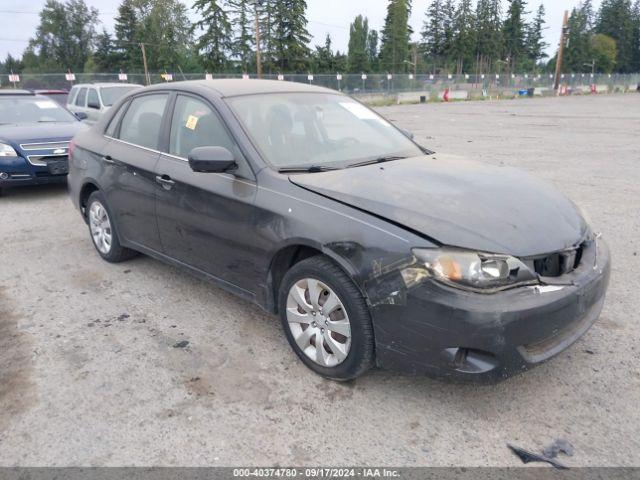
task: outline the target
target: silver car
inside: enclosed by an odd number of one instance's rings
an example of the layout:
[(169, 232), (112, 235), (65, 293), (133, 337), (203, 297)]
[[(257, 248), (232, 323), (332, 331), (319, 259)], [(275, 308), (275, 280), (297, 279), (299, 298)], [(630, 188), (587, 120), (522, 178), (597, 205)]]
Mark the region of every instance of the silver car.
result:
[(73, 86), (69, 94), (67, 101), (67, 108), (79, 118), (89, 123), (94, 123), (100, 118), (103, 113), (122, 97), (134, 89), (142, 88), (142, 85), (134, 84), (112, 83), (95, 83), (93, 84), (78, 84)]

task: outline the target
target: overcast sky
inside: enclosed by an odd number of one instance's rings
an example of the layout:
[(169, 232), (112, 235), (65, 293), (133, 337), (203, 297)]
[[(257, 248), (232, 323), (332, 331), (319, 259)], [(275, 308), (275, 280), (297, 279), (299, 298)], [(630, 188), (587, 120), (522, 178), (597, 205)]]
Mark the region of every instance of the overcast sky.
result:
[[(313, 37), (312, 44), (322, 44), (327, 33), (331, 34), (334, 44), (334, 48), (345, 52), (348, 43), (349, 25), (357, 14), (363, 14), (368, 17), (370, 27), (381, 30), (386, 12), (387, 0), (307, 0), (308, 7), (307, 14), (309, 31)], [(45, 2), (41, 0), (0, 0), (0, 59), (4, 59), (8, 53), (19, 56), (26, 46), (29, 38), (33, 35), (39, 19), (38, 14)], [(546, 41), (550, 46), (547, 51), (550, 55), (556, 50), (564, 10), (569, 10), (580, 2), (578, 0), (529, 0), (528, 9), (532, 16), (540, 3), (544, 3), (546, 10), (547, 28), (545, 32)], [(120, 0), (86, 0), (87, 4), (96, 7), (100, 13), (100, 20), (109, 32), (113, 32), (114, 19)], [(416, 34), (421, 30), (429, 0), (413, 0), (413, 7), (410, 22)], [(594, 0), (594, 7), (598, 7), (601, 0)], [(196, 13), (190, 12), (193, 19), (197, 18)], [(190, 7), (192, 2), (183, 2)]]

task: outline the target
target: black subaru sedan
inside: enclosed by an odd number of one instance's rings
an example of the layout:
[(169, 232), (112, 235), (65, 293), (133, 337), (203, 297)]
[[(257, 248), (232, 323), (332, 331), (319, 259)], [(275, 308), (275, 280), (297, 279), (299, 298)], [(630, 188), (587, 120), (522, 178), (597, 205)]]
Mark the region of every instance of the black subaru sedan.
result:
[(18, 186), (65, 182), (68, 169), (68, 148), (71, 137), (86, 127), (71, 113), (47, 96), (39, 95), (27, 90), (0, 90), (0, 193), (3, 188)]
[(462, 381), (492, 382), (535, 366), (568, 347), (591, 327), (602, 309), (610, 273), (609, 250), (601, 237), (592, 231), (575, 205), (552, 187), (518, 170), (439, 156), (413, 142), (410, 136), (355, 100), (332, 90), (295, 83), (254, 80), (220, 80), (176, 83), (141, 89), (123, 99), (90, 130), (74, 137), (69, 177), (71, 199), (87, 222), (90, 236), (99, 255), (108, 262), (121, 262), (140, 252), (180, 267), (256, 303), (280, 317), (286, 337), (300, 360), (316, 373), (339, 381), (355, 378), (374, 366)]

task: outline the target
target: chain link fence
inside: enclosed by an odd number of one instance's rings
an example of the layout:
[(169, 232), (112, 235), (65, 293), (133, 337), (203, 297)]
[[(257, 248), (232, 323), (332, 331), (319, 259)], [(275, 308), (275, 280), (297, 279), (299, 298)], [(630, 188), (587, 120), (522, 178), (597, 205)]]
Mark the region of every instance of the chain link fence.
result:
[[(504, 74), (458, 75), (400, 74), (396, 75), (382, 74), (265, 74), (261, 78), (297, 82), (320, 86), (367, 98), (371, 100), (406, 102), (433, 101), (442, 99), (446, 90), (449, 100), (523, 96), (528, 95), (553, 95), (554, 75), (547, 74)], [(76, 83), (113, 82), (147, 84), (143, 73), (128, 73), (125, 78), (119, 73), (77, 73), (70, 77), (66, 74), (32, 74), (26, 73), (18, 76), (0, 75), (0, 88), (45, 89), (57, 89), (68, 90)], [(609, 93), (635, 91), (640, 87), (640, 74), (564, 74), (561, 79), (561, 94)], [(248, 75), (236, 74), (175, 73), (171, 74), (149, 74), (149, 83), (154, 84), (172, 81), (229, 78), (256, 78), (255, 74)]]

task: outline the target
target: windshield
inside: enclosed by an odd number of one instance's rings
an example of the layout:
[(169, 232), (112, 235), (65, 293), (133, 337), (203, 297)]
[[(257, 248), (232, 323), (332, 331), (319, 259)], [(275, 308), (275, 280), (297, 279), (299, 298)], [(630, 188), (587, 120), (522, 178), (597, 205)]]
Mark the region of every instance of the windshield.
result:
[(48, 122), (72, 122), (77, 120), (71, 113), (61, 107), (52, 99), (40, 96), (3, 96), (0, 96), (0, 124), (18, 124)]
[(345, 167), (352, 164), (385, 157), (405, 157), (423, 155), (422, 151), (404, 135), (376, 113), (346, 96), (330, 94), (304, 93), (285, 93), (232, 97), (227, 100), (246, 130), (269, 164), (277, 169), (296, 167)]
[(100, 90), (102, 101), (104, 106), (111, 106), (118, 100), (131, 91), (140, 87), (136, 86), (118, 86), (114, 87), (102, 87)]

